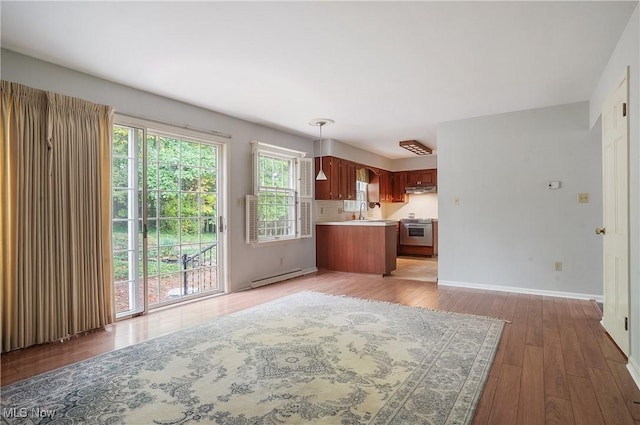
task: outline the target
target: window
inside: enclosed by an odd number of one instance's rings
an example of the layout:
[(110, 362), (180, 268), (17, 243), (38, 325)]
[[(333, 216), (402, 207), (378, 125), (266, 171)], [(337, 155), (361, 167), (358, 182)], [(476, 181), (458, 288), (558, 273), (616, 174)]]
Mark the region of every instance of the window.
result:
[(311, 221), (312, 193), (311, 186), (313, 179), (311, 159), (304, 158), (305, 153), (257, 142), (253, 143), (253, 152), (254, 194), (247, 196), (247, 243), (257, 243), (311, 237)]
[[(343, 201), (343, 207), (345, 212), (359, 212), (368, 210), (368, 205), (367, 189), (368, 183), (364, 182), (360, 180), (356, 180), (356, 200), (351, 201), (347, 200)], [(363, 202), (366, 204), (363, 210), (360, 209)]]

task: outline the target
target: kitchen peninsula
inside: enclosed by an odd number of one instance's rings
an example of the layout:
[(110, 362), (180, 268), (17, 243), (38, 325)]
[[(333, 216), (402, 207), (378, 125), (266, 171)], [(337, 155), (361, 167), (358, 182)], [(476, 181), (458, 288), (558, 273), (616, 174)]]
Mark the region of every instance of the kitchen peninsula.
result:
[(316, 223), (316, 257), (317, 267), (340, 271), (388, 275), (391, 271), (396, 269), (397, 231), (397, 221), (391, 220), (354, 220), (350, 221), (328, 222)]

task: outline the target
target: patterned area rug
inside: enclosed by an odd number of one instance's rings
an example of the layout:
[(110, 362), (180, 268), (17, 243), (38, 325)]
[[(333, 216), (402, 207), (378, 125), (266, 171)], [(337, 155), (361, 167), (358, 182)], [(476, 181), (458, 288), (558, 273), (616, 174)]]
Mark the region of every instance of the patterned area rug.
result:
[(227, 425), (324, 424), (470, 424), (504, 325), (501, 321), (474, 316), (448, 313), (387, 303), (307, 292), (302, 292), (217, 319), (207, 323), (112, 352), (29, 379), (2, 389), (2, 421), (6, 423), (123, 424), (161, 424), (210, 423)]

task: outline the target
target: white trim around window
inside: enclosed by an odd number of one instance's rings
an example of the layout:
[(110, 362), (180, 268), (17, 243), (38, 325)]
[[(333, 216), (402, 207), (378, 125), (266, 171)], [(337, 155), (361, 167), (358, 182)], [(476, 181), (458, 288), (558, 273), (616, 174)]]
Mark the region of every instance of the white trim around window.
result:
[(251, 244), (258, 244), (308, 238), (312, 236), (313, 168), (312, 158), (305, 158), (306, 153), (260, 142), (252, 142), (253, 168), (253, 194), (246, 196), (246, 243)]

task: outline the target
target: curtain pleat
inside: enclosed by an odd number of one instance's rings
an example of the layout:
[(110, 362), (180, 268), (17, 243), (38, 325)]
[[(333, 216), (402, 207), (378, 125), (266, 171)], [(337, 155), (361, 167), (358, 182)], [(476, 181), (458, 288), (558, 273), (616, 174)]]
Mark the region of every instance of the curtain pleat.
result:
[(2, 352), (63, 338), (76, 333), (104, 326), (115, 319), (111, 262), (110, 202), (111, 108), (74, 98), (33, 89), (18, 84), (2, 81), (2, 164), (2, 220), (6, 234), (1, 234), (3, 261), (1, 300), (2, 312)]

